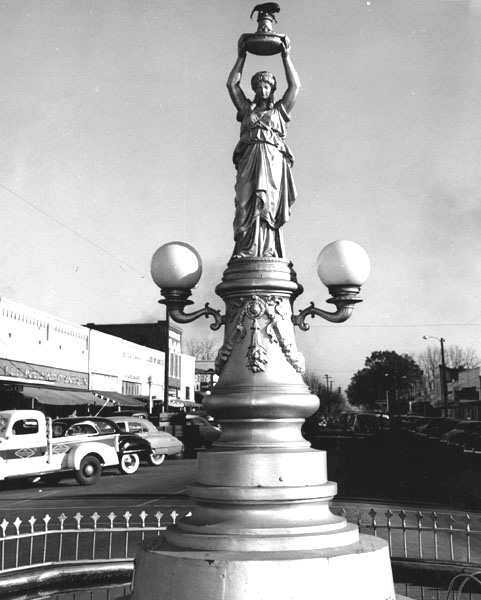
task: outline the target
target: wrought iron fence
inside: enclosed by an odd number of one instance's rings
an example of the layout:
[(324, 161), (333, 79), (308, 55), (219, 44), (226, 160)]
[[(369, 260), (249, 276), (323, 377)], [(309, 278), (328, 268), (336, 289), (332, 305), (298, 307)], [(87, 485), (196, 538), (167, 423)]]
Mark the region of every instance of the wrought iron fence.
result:
[[(17, 518), (12, 521), (3, 520), (0, 524), (0, 597), (7, 598), (7, 589), (13, 599), (16, 588), (12, 581), (38, 577), (38, 570), (56, 571), (58, 577), (67, 572), (71, 584), (77, 571), (85, 581), (85, 573), (90, 571), (116, 587), (114, 597), (111, 590), (105, 589), (102, 596), (95, 596), (95, 600), (107, 600), (127, 594), (137, 545), (147, 536), (158, 535), (180, 517), (189, 516), (190, 506), (177, 507), (173, 510), (150, 514), (144, 511), (135, 515), (128, 511), (120, 515), (113, 513), (84, 515), (78, 512), (74, 514), (45, 515), (41, 517)], [(449, 583), (460, 574), (472, 579), (481, 568), (481, 516), (431, 510), (427, 515), (420, 510), (383, 510), (354, 505), (340, 505), (337, 501), (333, 506), (333, 511), (346, 517), (349, 521), (357, 523), (361, 532), (384, 538), (389, 545), (395, 581), (402, 582), (400, 593), (424, 600), (436, 600), (462, 598), (481, 599), (480, 589), (471, 583), (460, 596), (448, 595)], [(68, 596), (69, 600), (83, 600), (82, 590)], [(61, 593), (56, 588), (52, 583), (52, 593)]]
[(147, 534), (158, 535), (170, 524), (174, 524), (179, 516), (184, 516), (190, 514), (190, 509), (186, 507), (163, 514), (160, 510), (151, 515), (144, 511), (134, 516), (129, 510), (120, 516), (112, 512), (103, 516), (96, 512), (88, 516), (79, 513), (69, 516), (63, 512), (57, 516), (47, 514), (40, 518), (33, 516), (26, 521), (18, 517), (10, 522), (5, 519), (0, 523), (0, 572), (27, 566), (85, 560), (104, 560), (133, 558), (138, 544)]

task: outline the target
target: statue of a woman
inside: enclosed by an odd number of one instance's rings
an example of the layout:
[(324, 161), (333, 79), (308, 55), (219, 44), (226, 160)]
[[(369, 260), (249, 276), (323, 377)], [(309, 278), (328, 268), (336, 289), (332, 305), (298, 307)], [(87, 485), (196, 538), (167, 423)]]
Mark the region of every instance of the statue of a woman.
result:
[(241, 123), (240, 140), (235, 149), (233, 158), (236, 168), (234, 236), (235, 242), (233, 257), (285, 257), (282, 228), (289, 218), (290, 208), (296, 197), (296, 191), (291, 172), (293, 156), (285, 142), (287, 124), (301, 86), (299, 78), (290, 58), (290, 42), (286, 36), (281, 50), (287, 83), (287, 88), (281, 100), (274, 103), (276, 84), (274, 76), (264, 71), (255, 74), (250, 82), (256, 98), (252, 101), (247, 99), (240, 85), (246, 54), (242, 35), (238, 45), (238, 57), (226, 83), (230, 96), (238, 112), (236, 117)]

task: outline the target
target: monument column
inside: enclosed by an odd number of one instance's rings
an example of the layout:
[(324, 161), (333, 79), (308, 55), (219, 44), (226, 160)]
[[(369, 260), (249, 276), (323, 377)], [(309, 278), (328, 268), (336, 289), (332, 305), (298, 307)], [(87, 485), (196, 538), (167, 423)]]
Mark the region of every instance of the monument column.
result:
[[(328, 480), (325, 452), (312, 449), (300, 433), (303, 421), (317, 410), (319, 402), (303, 382), (304, 360), (295, 345), (294, 324), (307, 330), (304, 318), (315, 314), (334, 321), (344, 321), (352, 312), (363, 277), (367, 276), (365, 252), (347, 242), (338, 243), (327, 269), (320, 265), (321, 275), (327, 280), (337, 311), (332, 313), (309, 307), (294, 317), (293, 304), (302, 291), (290, 261), (286, 258), (282, 231), (297, 195), (292, 175), (293, 157), (285, 141), (286, 130), (301, 84), (290, 58), (290, 39), (271, 30), (280, 7), (273, 2), (257, 6), (259, 28), (256, 33), (240, 36), (237, 59), (227, 82), (241, 125), (240, 139), (234, 153), (237, 175), (235, 189), (234, 251), (216, 291), (225, 303), (225, 316), (207, 306), (191, 315), (184, 312), (191, 289), (200, 278), (201, 264), (197, 252), (184, 243), (164, 244), (153, 257), (152, 272), (171, 317), (182, 324), (201, 316), (214, 316), (216, 329), (225, 325), (224, 340), (215, 364), (220, 379), (204, 402), (206, 410), (218, 419), (223, 432), (212, 449), (198, 454), (198, 475), (187, 491), (194, 504), (191, 516), (180, 519), (160, 537), (142, 543), (135, 560), (133, 600), (305, 600), (309, 598), (336, 600), (393, 600), (395, 596), (387, 544), (381, 539), (359, 534), (358, 528), (330, 511), (329, 503), (336, 493), (336, 484)], [(278, 102), (274, 96), (277, 85), (274, 75), (263, 71), (252, 78), (253, 99), (247, 97), (240, 85), (246, 57), (248, 53), (281, 54), (288, 87)], [(357, 252), (357, 264), (352, 268), (352, 251)]]

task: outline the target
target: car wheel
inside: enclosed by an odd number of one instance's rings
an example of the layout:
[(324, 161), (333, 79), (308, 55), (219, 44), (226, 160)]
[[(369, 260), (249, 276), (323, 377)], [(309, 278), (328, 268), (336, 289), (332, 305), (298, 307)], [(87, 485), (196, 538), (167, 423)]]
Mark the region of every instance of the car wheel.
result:
[(165, 454), (158, 454), (154, 452), (152, 452), (148, 457), (148, 461), (151, 466), (157, 466), (161, 465), (164, 461), (166, 456)]
[(121, 473), (126, 474), (133, 474), (138, 470), (140, 462), (138, 454), (133, 453), (128, 454), (123, 454), (120, 459), (119, 465), (119, 469)]
[(97, 482), (101, 475), (102, 471), (102, 467), (99, 459), (94, 456), (87, 456), (82, 459), (80, 464), (79, 469), (75, 471), (75, 478), (80, 485), (91, 485)]

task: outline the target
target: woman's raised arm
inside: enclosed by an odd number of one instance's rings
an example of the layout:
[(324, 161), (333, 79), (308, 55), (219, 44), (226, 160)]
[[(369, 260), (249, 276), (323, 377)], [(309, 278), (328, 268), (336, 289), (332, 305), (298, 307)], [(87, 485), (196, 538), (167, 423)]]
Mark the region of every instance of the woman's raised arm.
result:
[(290, 40), (286, 35), (283, 41), (282, 55), (284, 66), (287, 83), (287, 88), (282, 98), (282, 103), (287, 113), (290, 113), (296, 101), (298, 94), (301, 89), (301, 84), (299, 76), (294, 66), (290, 57)]
[(246, 52), (244, 44), (244, 36), (241, 36), (238, 43), (238, 56), (234, 65), (228, 77), (227, 84), (228, 91), (233, 103), (238, 111), (242, 109), (246, 101), (246, 97), (240, 86), (240, 83), (245, 62), (246, 56)]

